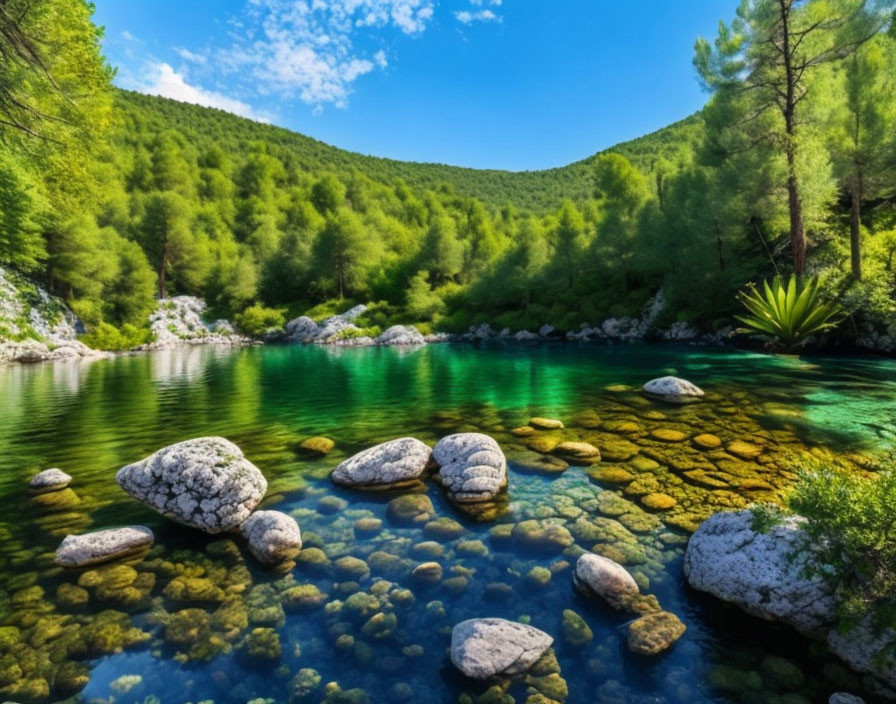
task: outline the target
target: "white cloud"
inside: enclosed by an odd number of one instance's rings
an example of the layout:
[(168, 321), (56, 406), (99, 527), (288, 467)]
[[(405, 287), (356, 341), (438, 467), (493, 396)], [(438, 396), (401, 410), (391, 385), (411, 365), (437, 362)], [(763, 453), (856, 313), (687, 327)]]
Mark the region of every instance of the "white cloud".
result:
[(215, 64), (235, 80), (242, 81), (246, 89), (267, 95), (274, 94), (281, 98), (297, 97), (305, 103), (317, 106), (328, 104), (345, 107), (356, 79), (388, 65), (386, 53), (381, 49), (370, 54), (356, 48), (356, 34), (363, 29), (368, 31), (392, 27), (407, 35), (416, 36), (423, 32), (433, 17), (434, 0), (249, 0), (246, 16), (234, 22), (233, 45), (214, 54)]
[(269, 118), (256, 112), (249, 104), (214, 91), (210, 91), (188, 83), (183, 74), (177, 72), (166, 62), (150, 62), (147, 66), (146, 77), (134, 85), (138, 91), (153, 95), (158, 95), (180, 101), (219, 109), (260, 122), (270, 122)]
[(469, 24), (480, 21), (483, 22), (500, 21), (501, 18), (492, 11), (488, 9), (477, 11), (458, 11), (454, 13), (457, 20), (464, 24)]
[(203, 65), (207, 64), (207, 56), (203, 54), (195, 53), (185, 48), (179, 47), (175, 47), (173, 51), (186, 61)]
[(127, 30), (123, 30), (121, 33), (121, 37), (126, 40), (129, 41), (134, 41), (135, 37)]

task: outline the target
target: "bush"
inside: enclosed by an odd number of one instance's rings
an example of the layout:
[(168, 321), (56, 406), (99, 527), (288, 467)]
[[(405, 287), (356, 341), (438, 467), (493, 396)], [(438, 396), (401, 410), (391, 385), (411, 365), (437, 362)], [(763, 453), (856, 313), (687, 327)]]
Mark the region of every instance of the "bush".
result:
[(286, 309), (280, 309), (268, 308), (256, 303), (235, 316), (234, 321), (238, 329), (247, 335), (254, 337), (260, 337), (267, 332), (282, 329), (286, 321)]
[(118, 328), (106, 322), (101, 322), (89, 332), (81, 336), (81, 341), (86, 345), (94, 349), (112, 351), (121, 351), (131, 349), (151, 341), (153, 332), (147, 328), (139, 328), (130, 324), (125, 324)]
[(848, 629), (869, 616), (874, 628), (880, 630), (896, 627), (896, 486), (896, 469), (888, 469), (876, 475), (863, 475), (825, 470), (802, 473), (787, 502), (790, 509), (805, 518), (806, 547), (814, 556), (812, 572), (828, 581), (838, 599), (839, 609), (838, 617), (842, 629)]

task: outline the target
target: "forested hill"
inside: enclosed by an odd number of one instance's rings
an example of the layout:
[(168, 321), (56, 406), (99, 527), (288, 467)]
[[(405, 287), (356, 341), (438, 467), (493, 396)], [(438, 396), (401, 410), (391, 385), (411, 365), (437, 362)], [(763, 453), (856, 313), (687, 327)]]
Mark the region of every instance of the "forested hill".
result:
[(644, 173), (650, 175), (659, 163), (676, 164), (698, 144), (702, 134), (702, 118), (698, 113), (644, 136), (618, 145), (563, 167), (534, 171), (516, 172), (486, 169), (476, 169), (433, 163), (408, 162), (351, 152), (283, 128), (250, 120), (219, 110), (123, 90), (116, 90), (116, 102), (149, 132), (160, 133), (171, 129), (182, 132), (200, 152), (215, 143), (230, 154), (245, 153), (253, 143), (264, 142), (279, 159), (309, 173), (327, 171), (346, 173), (356, 170), (381, 183), (390, 184), (400, 179), (416, 190), (434, 190), (447, 183), (457, 195), (479, 199), (484, 205), (499, 207), (509, 204), (540, 214), (557, 209), (566, 198), (581, 202), (594, 196), (594, 165), (598, 154), (612, 152), (625, 156)]

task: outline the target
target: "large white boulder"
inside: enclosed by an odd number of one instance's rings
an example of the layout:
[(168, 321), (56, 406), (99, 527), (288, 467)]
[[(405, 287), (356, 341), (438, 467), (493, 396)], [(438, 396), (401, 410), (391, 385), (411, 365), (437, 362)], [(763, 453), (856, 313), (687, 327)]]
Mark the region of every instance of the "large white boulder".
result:
[(120, 486), (131, 495), (167, 517), (209, 533), (217, 533), (235, 528), (245, 521), (264, 496), (267, 489), (267, 482), (259, 469), (245, 458), (239, 447), (222, 437), (205, 437), (186, 441), (169, 446), (138, 462), (125, 466), (117, 472), (116, 479)]
[(380, 334), (376, 339), (376, 344), (387, 346), (401, 346), (422, 345), (426, 344), (426, 341), (421, 333), (413, 326), (393, 325)]
[(577, 559), (574, 577), (575, 582), (580, 588), (601, 598), (616, 609), (624, 608), (632, 597), (639, 594), (639, 588), (633, 577), (625, 568), (614, 561), (603, 556), (591, 553), (584, 553)]
[(442, 438), (433, 449), (433, 458), (439, 466), (439, 479), (453, 500), (463, 503), (486, 501), (493, 498), (507, 485), (506, 459), (498, 443), (492, 437), (479, 433), (459, 433)]
[(130, 526), (120, 528), (110, 529), (79, 535), (67, 535), (55, 552), (55, 563), (65, 567), (78, 567), (107, 561), (130, 554), (142, 548), (152, 545), (154, 538), (151, 529), (141, 526)]
[(429, 464), (432, 454), (431, 448), (415, 438), (406, 437), (385, 442), (357, 453), (337, 466), (331, 474), (331, 479), (336, 483), (341, 485), (362, 488), (373, 488), (405, 484), (419, 478)]
[(321, 331), (316, 322), (309, 317), (303, 315), (288, 322), (285, 327), (285, 332), (286, 340), (296, 342), (304, 342), (315, 337)]
[(470, 678), (487, 679), (498, 676), (512, 676), (522, 674), (538, 661), (553, 643), (553, 638), (546, 633), (534, 627), (498, 618), (480, 618), (463, 621), (452, 629), (450, 656), (455, 666)]
[(275, 565), (294, 559), (301, 550), (302, 542), (300, 529), (296, 521), (290, 516), (278, 511), (264, 510), (254, 512), (240, 527), (240, 532), (247, 541), (249, 550), (258, 561), (266, 565)]

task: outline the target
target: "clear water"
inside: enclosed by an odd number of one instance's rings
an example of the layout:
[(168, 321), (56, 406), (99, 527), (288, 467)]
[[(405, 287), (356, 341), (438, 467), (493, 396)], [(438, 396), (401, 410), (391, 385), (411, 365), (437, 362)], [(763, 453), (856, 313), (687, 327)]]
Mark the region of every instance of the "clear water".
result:
[[(80, 696), (110, 702), (246, 702), (256, 699), (289, 701), (294, 676), (303, 668), (314, 668), (322, 682), (304, 701), (353, 701), (359, 687), (369, 702), (456, 702), (461, 695), (480, 696), (489, 685), (466, 680), (451, 665), (446, 652), (452, 624), (477, 615), (523, 618), (552, 635), (568, 702), (822, 702), (830, 692), (862, 685), (820, 647), (781, 628), (755, 621), (686, 588), (680, 566), (688, 529), (712, 511), (775, 497), (792, 481), (796, 467), (808, 461), (863, 466), (889, 449), (896, 418), (896, 363), (880, 359), (804, 359), (689, 347), (552, 345), (525, 347), (443, 345), (414, 350), (271, 347), (231, 350), (195, 348), (88, 363), (0, 368), (0, 532), (0, 581), (4, 582), (3, 624), (16, 626), (22, 648), (0, 645), (0, 695), (22, 701), (27, 693), (8, 689), (15, 666), (33, 684), (33, 701), (54, 701), (68, 696), (58, 667), (71, 661), (86, 664), (90, 677)], [(349, 554), (369, 561), (372, 573), (355, 581), (301, 562), (287, 576), (260, 570), (249, 556), (225, 558), (204, 548), (216, 540), (168, 522), (126, 496), (113, 482), (116, 469), (173, 442), (204, 435), (222, 435), (236, 442), (269, 479), (267, 506), (295, 514), (310, 546), (321, 546), (330, 561)], [(444, 582), (425, 587), (411, 577), (409, 569), (427, 559), (412, 547), (430, 538), (421, 526), (394, 525), (385, 514), (393, 495), (352, 492), (331, 486), (326, 474), (343, 458), (374, 443), (409, 434), (431, 443), (452, 431), (483, 431), (499, 439), (510, 461), (510, 486), (503, 514), (483, 522), (462, 514), (433, 483), (425, 487), (438, 515), (460, 521), (464, 535), (441, 541)], [(533, 551), (489, 537), (493, 525), (533, 518), (572, 524), (580, 516), (624, 521), (607, 498), (624, 498), (637, 521), (602, 546), (622, 558), (650, 592), (689, 626), (672, 651), (655, 658), (635, 657), (625, 646), (626, 617), (576, 593), (570, 577), (571, 551)], [(274, 593), (294, 584), (315, 584), (334, 602), (364, 591), (381, 599), (363, 615), (329, 605), (254, 622), (225, 636), (207, 628), (189, 644), (166, 637), (170, 615), (188, 607), (214, 614), (219, 603), (174, 602), (163, 593), (174, 572), (160, 564), (214, 579), (238, 564), (248, 568), (252, 583), (234, 597), (244, 605), (261, 584)], [(114, 589), (91, 587), (87, 605), (68, 605), (56, 596), (59, 584), (77, 584), (83, 572), (54, 569), (50, 555), (64, 534), (128, 523), (148, 524), (156, 533), (156, 550), (130, 565), (140, 574), (156, 575), (144, 599), (132, 603)], [(595, 482), (583, 466), (548, 476), (531, 471), (527, 440), (508, 433), (535, 415), (564, 419), (563, 439), (582, 439), (602, 447), (620, 436), (599, 423), (635, 422), (640, 429), (622, 438), (651, 463), (605, 462), (593, 469), (626, 467), (638, 480), (626, 486)], [(685, 480), (681, 471), (698, 451), (689, 445), (652, 441), (650, 431), (661, 426), (758, 443), (765, 447), (762, 461), (729, 461), (730, 476), (760, 478), (766, 487), (711, 489)], [(623, 388), (669, 372), (686, 377), (710, 392), (707, 402), (686, 408), (659, 406)], [(117, 653), (115, 638), (84, 649), (60, 645), (66, 637), (81, 640), (101, 612), (112, 609), (148, 635)], [(49, 507), (30, 500), (24, 485), (35, 472), (55, 465), (73, 475), (74, 502)], [(255, 627), (274, 627), (282, 653), (269, 661), (247, 657), (246, 637)], [(563, 636), (562, 612), (571, 608), (587, 622), (595, 636), (585, 645), (572, 645)], [(667, 513), (645, 513), (637, 504), (643, 486), (672, 495), (679, 504)], [(336, 450), (321, 459), (296, 452), (299, 441), (319, 434), (336, 440)], [(396, 630), (381, 639), (361, 630), (376, 611), (396, 615)], [(801, 673), (782, 682), (768, 657), (786, 658)], [(197, 659), (190, 646), (211, 639), (221, 647), (212, 659)], [(355, 533), (356, 519), (382, 518), (382, 530), (372, 535)], [(534, 586), (525, 576), (536, 565), (554, 572), (546, 586)], [(519, 680), (507, 692), (520, 703), (537, 690)], [(413, 602), (399, 604), (388, 595), (410, 588)], [(391, 567), (369, 556), (375, 551), (397, 556)], [(481, 540), (488, 553), (470, 555), (470, 540)], [(591, 549), (594, 542), (573, 531), (578, 548)], [(21, 593), (38, 585), (40, 598), (26, 599)], [(327, 504), (326, 496), (344, 499), (344, 508)]]

